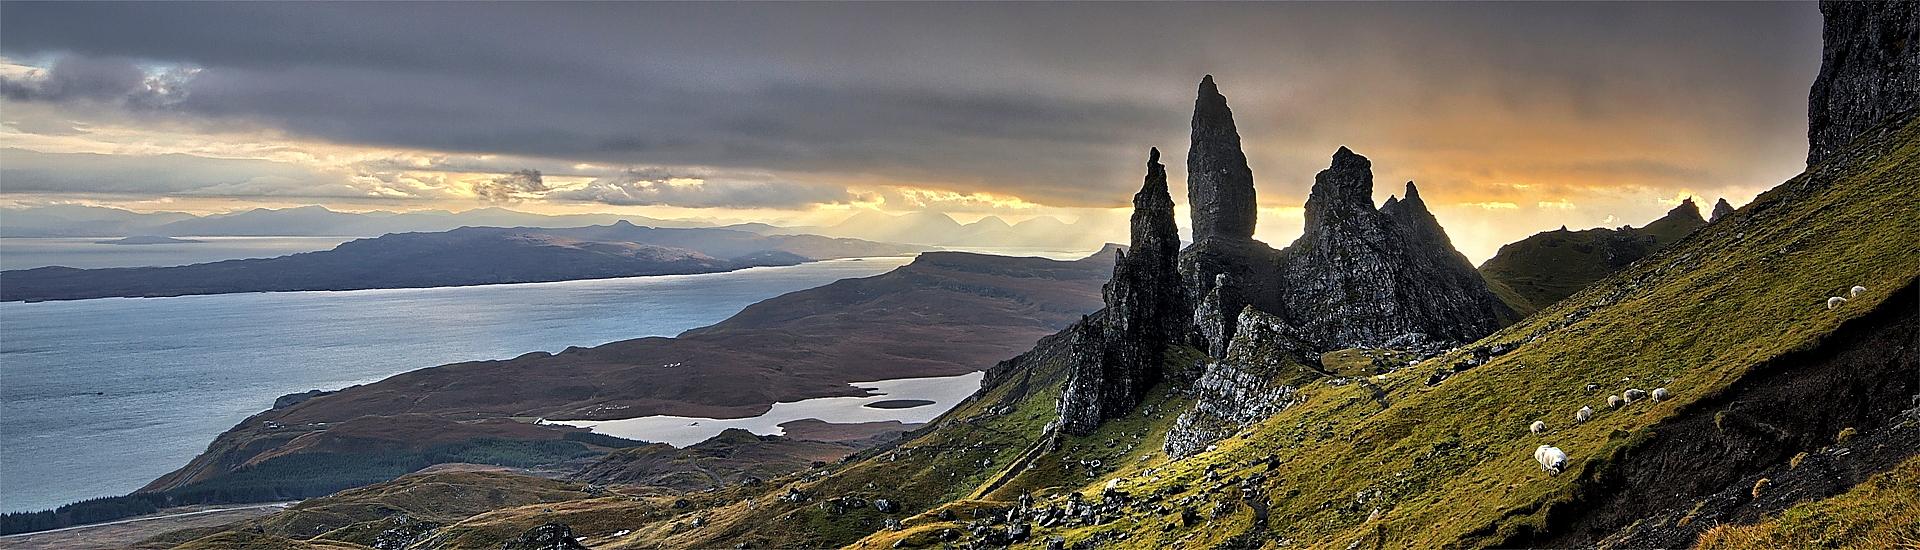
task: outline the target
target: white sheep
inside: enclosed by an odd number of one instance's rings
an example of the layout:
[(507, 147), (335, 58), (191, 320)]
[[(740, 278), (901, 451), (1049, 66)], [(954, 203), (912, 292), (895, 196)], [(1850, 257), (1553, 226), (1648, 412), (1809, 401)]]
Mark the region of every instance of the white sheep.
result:
[(1609, 395), (1607, 399), (1607, 405), (1611, 408), (1620, 408), (1624, 403), (1623, 399), (1617, 395)]
[(1827, 309), (1832, 310), (1849, 301), (1845, 298), (1835, 296), (1828, 298), (1826, 303)]
[(1529, 429), (1530, 432), (1536, 434), (1541, 434), (1547, 432), (1547, 427), (1544, 421), (1540, 421), (1536, 420), (1530, 424)]
[(1628, 389), (1623, 395), (1625, 403), (1630, 404), (1644, 399), (1648, 396), (1646, 391), (1638, 389)]
[(1576, 421), (1583, 423), (1589, 421), (1593, 416), (1595, 411), (1590, 406), (1584, 406), (1576, 412)]
[(1557, 474), (1562, 472), (1568, 459), (1567, 454), (1556, 447), (1548, 445), (1540, 445), (1536, 450), (1534, 457), (1544, 470), (1551, 474)]
[(1651, 397), (1654, 401), (1658, 402), (1666, 400), (1669, 396), (1669, 391), (1663, 387), (1661, 388), (1657, 388), (1651, 392)]
[(1850, 290), (1850, 297), (1857, 297), (1862, 293), (1867, 291), (1867, 287), (1855, 285)]

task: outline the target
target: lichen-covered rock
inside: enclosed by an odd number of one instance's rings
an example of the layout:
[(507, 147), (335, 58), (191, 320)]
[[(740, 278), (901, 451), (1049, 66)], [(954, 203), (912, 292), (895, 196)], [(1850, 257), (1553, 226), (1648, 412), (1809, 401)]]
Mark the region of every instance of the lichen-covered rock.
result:
[(1162, 359), (1170, 343), (1183, 335), (1192, 313), (1185, 303), (1178, 270), (1179, 237), (1165, 174), (1157, 149), (1152, 149), (1147, 164), (1148, 172), (1141, 190), (1134, 198), (1134, 210), (1131, 220), (1131, 247), (1118, 258), (1113, 277), (1104, 289), (1106, 307), (1072, 327), (1069, 381), (1057, 405), (1062, 431), (1078, 434), (1090, 433), (1104, 420), (1127, 414), (1164, 375)]
[(1860, 135), (1885, 121), (1920, 108), (1920, 1), (1822, 1), (1819, 8), (1825, 20), (1822, 67), (1809, 96), (1809, 165), (1816, 164)]
[(1210, 74), (1200, 83), (1192, 119), (1190, 147), (1187, 162), (1189, 189), (1189, 207), (1192, 215), (1194, 243), (1213, 237), (1251, 238), (1255, 229), (1257, 210), (1253, 180), (1226, 98), (1218, 90)]
[(1179, 416), (1166, 438), (1163, 448), (1169, 457), (1180, 458), (1190, 456), (1258, 421), (1298, 403), (1297, 387), (1319, 375), (1307, 366), (1311, 345), (1300, 340), (1282, 319), (1249, 307), (1239, 314), (1235, 334), (1224, 359), (1208, 365), (1193, 387), (1196, 400), (1193, 407)]

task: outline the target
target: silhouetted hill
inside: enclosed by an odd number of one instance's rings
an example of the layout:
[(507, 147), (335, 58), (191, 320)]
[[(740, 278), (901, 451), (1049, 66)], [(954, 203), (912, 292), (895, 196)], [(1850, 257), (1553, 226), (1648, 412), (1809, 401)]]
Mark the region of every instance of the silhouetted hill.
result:
[(147, 297), (250, 292), (461, 286), (716, 272), (757, 266), (792, 265), (813, 260), (853, 257), (902, 255), (919, 251), (920, 247), (805, 235), (768, 237), (740, 231), (638, 227), (623, 221), (611, 225), (556, 229), (468, 227), (438, 233), (401, 233), (346, 242), (330, 250), (262, 259), (235, 260), (171, 267), (84, 269), (56, 267), (0, 272), (0, 301), (68, 300), (108, 297)]
[(1478, 269), (1491, 289), (1516, 312), (1527, 315), (1567, 297), (1587, 286), (1674, 242), (1707, 223), (1692, 200), (1688, 199), (1661, 218), (1639, 228), (1628, 226), (1617, 229), (1597, 228), (1579, 231), (1560, 230), (1543, 232), (1504, 246)]

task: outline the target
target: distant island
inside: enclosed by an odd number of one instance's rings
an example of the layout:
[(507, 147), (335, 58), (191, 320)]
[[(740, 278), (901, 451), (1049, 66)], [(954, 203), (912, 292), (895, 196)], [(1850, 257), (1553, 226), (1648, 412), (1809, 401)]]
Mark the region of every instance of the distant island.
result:
[(399, 233), (346, 242), (330, 250), (259, 259), (244, 259), (170, 267), (83, 269), (58, 266), (0, 272), (0, 301), (72, 300), (111, 297), (156, 297), (253, 292), (415, 288), (560, 281), (658, 275), (712, 273), (753, 267), (794, 265), (810, 261), (872, 256), (900, 256), (924, 251), (929, 247), (807, 235), (768, 235), (714, 228), (653, 228), (621, 221), (607, 225), (552, 229), (520, 227), (465, 227), (443, 232)]
[(883, 409), (902, 409), (915, 408), (934, 404), (934, 401), (919, 399), (896, 399), (873, 402), (863, 405), (868, 408)]
[(206, 241), (160, 236), (130, 236), (124, 238), (111, 240), (95, 241), (95, 244), (114, 245), (147, 245), (170, 244), (185, 244), (202, 243)]

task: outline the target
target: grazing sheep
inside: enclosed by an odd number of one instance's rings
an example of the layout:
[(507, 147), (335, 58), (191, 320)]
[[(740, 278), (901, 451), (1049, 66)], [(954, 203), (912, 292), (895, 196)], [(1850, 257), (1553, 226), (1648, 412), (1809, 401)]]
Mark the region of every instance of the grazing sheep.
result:
[(1540, 445), (1536, 450), (1534, 457), (1544, 470), (1551, 474), (1557, 475), (1562, 472), (1568, 459), (1567, 454), (1556, 447), (1548, 445)]
[(1638, 389), (1629, 389), (1623, 394), (1625, 403), (1630, 404), (1644, 399), (1648, 396), (1646, 391)]
[(1867, 291), (1867, 287), (1855, 285), (1850, 290), (1849, 297), (1857, 297), (1862, 293)]
[(1657, 388), (1651, 392), (1651, 397), (1654, 401), (1658, 402), (1666, 400), (1670, 394), (1666, 388), (1662, 387), (1663, 388)]
[(1576, 412), (1576, 421), (1583, 423), (1590, 420), (1594, 414), (1594, 410), (1590, 407), (1584, 406)]
[(1623, 399), (1617, 395), (1609, 395), (1607, 399), (1607, 405), (1611, 408), (1620, 408), (1624, 403)]
[(1537, 434), (1541, 434), (1547, 431), (1547, 427), (1544, 421), (1540, 421), (1536, 420), (1530, 424), (1529, 429), (1531, 433)]
[(1845, 298), (1836, 296), (1828, 298), (1826, 303), (1827, 309), (1832, 310), (1849, 301)]

